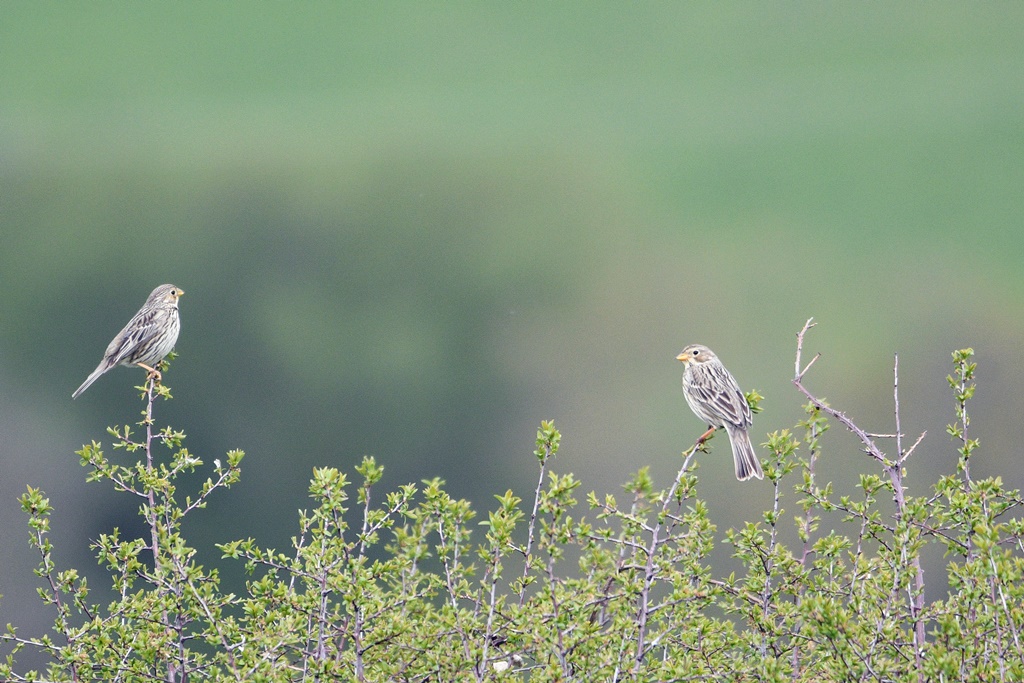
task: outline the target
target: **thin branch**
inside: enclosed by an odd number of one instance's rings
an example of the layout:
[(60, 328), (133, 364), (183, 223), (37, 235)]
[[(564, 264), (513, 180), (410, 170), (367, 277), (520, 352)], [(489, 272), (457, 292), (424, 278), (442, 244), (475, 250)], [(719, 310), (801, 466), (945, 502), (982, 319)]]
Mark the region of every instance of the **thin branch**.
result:
[(857, 436), (865, 448), (865, 452), (884, 465), (889, 464), (886, 456), (878, 447), (869, 434), (858, 426), (848, 417), (843, 413), (829, 406), (812, 394), (802, 385), (802, 378), (799, 376), (793, 379), (793, 383), (800, 392), (804, 394), (815, 407), (838, 421)]
[(914, 443), (904, 454), (900, 459), (899, 462), (901, 465), (914, 451), (917, 447), (923, 440), (927, 433), (927, 431), (923, 431)]
[(813, 321), (813, 317), (810, 317), (805, 323), (802, 329), (797, 335), (797, 346), (795, 364), (795, 377), (801, 378), (821, 354), (817, 354), (807, 366), (801, 370), (801, 360), (804, 336), (813, 327), (817, 325)]
[(900, 412), (899, 395), (898, 387), (899, 383), (898, 371), (899, 363), (898, 354), (894, 354), (894, 367), (893, 371), (894, 375), (894, 406), (896, 437), (896, 444), (897, 458), (898, 462), (902, 462), (904, 458), (902, 446), (902, 436)]
[[(902, 464), (906, 456), (900, 451), (896, 462), (890, 462), (869, 433), (862, 429), (843, 413), (829, 406), (806, 389), (803, 384), (803, 376), (817, 358), (817, 356), (800, 371), (804, 337), (813, 324), (813, 318), (809, 318), (797, 336), (797, 347), (795, 365), (796, 375), (792, 381), (794, 385), (815, 407), (838, 421), (857, 436), (864, 447), (865, 452), (879, 462), (890, 481), (893, 490), (897, 521), (904, 519), (906, 511), (906, 491), (903, 483)], [(910, 616), (914, 624), (914, 657), (917, 670), (921, 672), (921, 658), (925, 640), (925, 623), (922, 615), (924, 608), (924, 577), (919, 554), (908, 559), (908, 563), (915, 573), (913, 588), (908, 586), (908, 599), (910, 607)], [(898, 413), (898, 394), (896, 394), (897, 430), (897, 449), (901, 443)], [(894, 392), (898, 391), (898, 375), (894, 369)], [(918, 674), (919, 682), (924, 683), (923, 673)]]
[(689, 469), (695, 453), (703, 448), (707, 433), (696, 441), (685, 454), (684, 462), (663, 501), (661, 509), (661, 515), (657, 517), (651, 531), (651, 542), (646, 552), (647, 560), (644, 569), (643, 587), (640, 591), (639, 599), (640, 605), (637, 611), (637, 643), (636, 654), (633, 666), (633, 674), (637, 673), (646, 655), (655, 646), (648, 643), (648, 620), (651, 614), (651, 591), (656, 578), (656, 558), (659, 547), (667, 539), (660, 536), (662, 528), (662, 519), (674, 499), (682, 481)]
[(536, 526), (545, 477), (547, 472), (546, 466), (552, 454), (551, 444), (545, 444), (543, 454), (540, 460), (540, 468), (533, 505), (528, 526), (526, 546), (522, 551), (524, 558), (524, 566), (521, 586), (519, 594), (519, 606), (522, 607), (525, 603), (529, 574), (531, 567), (531, 556)]

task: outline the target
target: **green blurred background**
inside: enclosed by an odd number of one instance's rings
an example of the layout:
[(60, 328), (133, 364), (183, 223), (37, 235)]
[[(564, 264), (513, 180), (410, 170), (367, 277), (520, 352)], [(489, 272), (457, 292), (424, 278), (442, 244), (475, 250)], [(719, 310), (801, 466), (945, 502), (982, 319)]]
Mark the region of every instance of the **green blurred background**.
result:
[[(177, 399), (159, 408), (159, 419), (188, 433), (188, 447), (208, 464), (232, 447), (246, 450), (242, 481), (188, 526), (206, 562), (220, 562), (212, 543), (254, 536), (266, 546), (287, 547), (313, 466), (350, 468), (368, 453), (386, 467), (383, 489), (439, 475), (484, 513), (506, 488), (528, 498), (537, 477), (532, 443), (540, 420), (553, 417), (565, 436), (554, 468), (577, 473), (585, 490), (618, 493), (630, 473), (647, 464), (665, 486), (702, 428), (683, 403), (676, 352), (694, 340), (713, 347), (744, 386), (767, 396), (754, 436), (794, 425), (803, 403), (791, 385), (795, 334), (810, 315), (818, 321), (807, 350), (824, 354), (806, 382), (872, 431), (892, 432), (892, 362), (899, 352), (904, 431), (930, 431), (910, 466), (911, 493), (920, 494), (956, 462), (944, 425), (954, 418), (946, 378), (952, 349), (973, 345), (980, 363), (972, 433), (983, 441), (973, 472), (1024, 487), (1019, 451), (1024, 234), (1024, 7), (1020, 3), (592, 3), (124, 4), (5, 3), (0, 8), (0, 588), (0, 618), (39, 630), (52, 617), (38, 606), (26, 525), (15, 498), (30, 484), (52, 496), (58, 563), (87, 570), (97, 591), (106, 587), (88, 544), (113, 526), (137, 533), (137, 502), (85, 480), (74, 451), (112, 425), (138, 421), (140, 371), (113, 370), (73, 403), (69, 395), (95, 366), (108, 342), (160, 282), (184, 287), (179, 358), (165, 378)], [(698, 473), (720, 535), (771, 504), (771, 486), (734, 481), (726, 442), (716, 438)], [(818, 471), (846, 492), (870, 464), (849, 436), (836, 429)], [(226, 579), (237, 583), (242, 568), (227, 566)]]

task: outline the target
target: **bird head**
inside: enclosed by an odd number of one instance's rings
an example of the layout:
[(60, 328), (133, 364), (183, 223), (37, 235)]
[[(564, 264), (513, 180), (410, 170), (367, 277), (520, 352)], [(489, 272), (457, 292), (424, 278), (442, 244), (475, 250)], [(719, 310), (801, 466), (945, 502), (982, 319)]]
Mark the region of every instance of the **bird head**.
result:
[(183, 290), (172, 284), (165, 284), (157, 287), (150, 295), (147, 303), (158, 304), (171, 304), (176, 305), (179, 298), (184, 294)]
[(680, 354), (675, 358), (687, 365), (690, 363), (702, 363), (717, 359), (716, 355), (708, 347), (698, 344), (692, 344), (684, 348)]

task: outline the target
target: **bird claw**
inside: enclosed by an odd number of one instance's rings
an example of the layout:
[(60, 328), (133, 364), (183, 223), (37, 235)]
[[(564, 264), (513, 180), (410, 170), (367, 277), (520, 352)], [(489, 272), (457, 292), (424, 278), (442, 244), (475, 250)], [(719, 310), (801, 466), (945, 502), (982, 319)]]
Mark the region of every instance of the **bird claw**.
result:
[(148, 371), (147, 377), (147, 381), (155, 379), (156, 383), (161, 383), (162, 379), (162, 375), (160, 371), (154, 368), (142, 363), (137, 363), (138, 366)]

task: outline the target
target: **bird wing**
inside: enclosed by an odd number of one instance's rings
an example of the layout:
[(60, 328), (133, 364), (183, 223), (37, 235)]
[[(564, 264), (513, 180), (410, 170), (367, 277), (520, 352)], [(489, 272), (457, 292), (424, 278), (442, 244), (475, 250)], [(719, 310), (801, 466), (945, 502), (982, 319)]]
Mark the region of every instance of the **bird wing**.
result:
[(695, 373), (690, 389), (699, 398), (706, 408), (726, 422), (739, 427), (749, 427), (752, 423), (752, 413), (742, 391), (733, 376), (720, 363), (705, 363), (699, 369), (704, 372)]
[(106, 351), (105, 356), (112, 366), (122, 363), (127, 358), (141, 345), (150, 340), (158, 331), (157, 318), (160, 312), (155, 309), (141, 310), (133, 317), (125, 327), (111, 342)]

